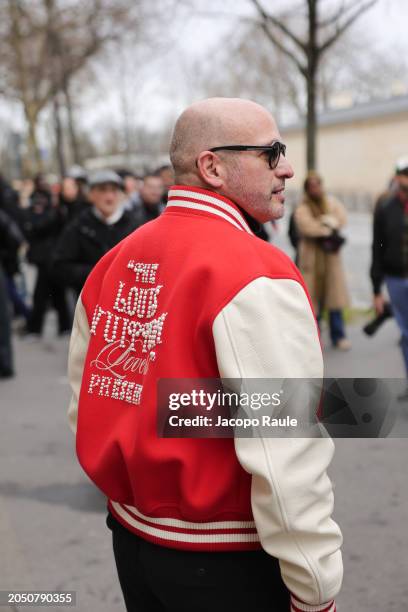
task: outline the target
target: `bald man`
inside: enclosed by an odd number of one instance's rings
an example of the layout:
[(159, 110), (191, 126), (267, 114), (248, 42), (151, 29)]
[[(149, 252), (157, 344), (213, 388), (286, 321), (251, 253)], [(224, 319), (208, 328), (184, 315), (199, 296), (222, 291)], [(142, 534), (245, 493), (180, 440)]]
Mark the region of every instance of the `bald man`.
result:
[(285, 181), (293, 176), (277, 126), (268, 111), (252, 101), (235, 99), (208, 99), (192, 105), (177, 119), (170, 152), (177, 184), (171, 188), (165, 213), (143, 226), (108, 253), (90, 274), (78, 302), (70, 348), (69, 373), (73, 393), (69, 411), (70, 424), (76, 435), (77, 454), (83, 469), (108, 498), (108, 526), (112, 531), (115, 560), (128, 612), (219, 612), (255, 609), (259, 612), (335, 612), (335, 598), (342, 582), (341, 532), (332, 518), (333, 492), (326, 471), (334, 453), (331, 439), (269, 437), (252, 430), (252, 438), (217, 429), (215, 394), (206, 392), (217, 379), (229, 379), (239, 392), (247, 384), (253, 391), (261, 378), (270, 387), (275, 380), (323, 378), (323, 367), (317, 327), (303, 279), (287, 255), (256, 237), (256, 225), (284, 215)]

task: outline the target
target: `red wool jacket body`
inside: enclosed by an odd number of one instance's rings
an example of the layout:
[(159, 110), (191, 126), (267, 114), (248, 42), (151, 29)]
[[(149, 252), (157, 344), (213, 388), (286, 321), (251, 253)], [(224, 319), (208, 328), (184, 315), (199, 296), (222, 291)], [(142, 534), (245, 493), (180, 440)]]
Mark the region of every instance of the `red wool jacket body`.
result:
[(162, 378), (322, 378), (323, 366), (317, 328), (307, 291), (297, 268), (285, 254), (254, 236), (236, 204), (212, 192), (193, 187), (176, 186), (171, 189), (167, 207), (162, 216), (138, 229), (101, 259), (88, 278), (77, 305), (69, 357), (69, 372), (73, 393), (68, 417), (76, 435), (77, 454), (83, 469), (108, 498), (109, 509), (126, 528), (159, 545), (190, 550), (246, 550), (261, 547), (280, 560), (282, 576), (293, 596), (292, 610), (335, 611), (334, 600), (342, 581), (341, 532), (331, 517), (333, 505), (332, 486), (325, 472), (334, 452), (330, 439), (200, 439), (158, 438), (156, 427), (157, 381)]

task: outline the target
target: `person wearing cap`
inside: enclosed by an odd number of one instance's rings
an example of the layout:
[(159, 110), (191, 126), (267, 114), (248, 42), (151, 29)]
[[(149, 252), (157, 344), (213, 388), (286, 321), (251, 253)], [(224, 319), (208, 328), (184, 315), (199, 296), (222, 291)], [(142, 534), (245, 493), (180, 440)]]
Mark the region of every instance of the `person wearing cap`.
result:
[[(373, 289), (373, 295), (374, 307), (378, 315), (382, 314), (385, 306), (385, 299), (381, 289), (384, 281), (390, 298), (393, 313), (402, 334), (401, 347), (408, 380), (408, 156), (398, 160), (396, 167), (395, 178), (396, 187), (389, 197), (379, 202), (375, 209), (373, 227), (372, 260), (370, 273)], [(408, 381), (407, 388), (399, 398), (408, 402)]]
[(56, 280), (79, 293), (89, 273), (102, 256), (129, 234), (137, 227), (137, 222), (132, 214), (124, 209), (121, 196), (122, 180), (114, 171), (104, 170), (96, 173), (89, 178), (89, 199), (91, 206), (76, 217), (65, 228), (57, 244), (53, 258), (53, 275)]

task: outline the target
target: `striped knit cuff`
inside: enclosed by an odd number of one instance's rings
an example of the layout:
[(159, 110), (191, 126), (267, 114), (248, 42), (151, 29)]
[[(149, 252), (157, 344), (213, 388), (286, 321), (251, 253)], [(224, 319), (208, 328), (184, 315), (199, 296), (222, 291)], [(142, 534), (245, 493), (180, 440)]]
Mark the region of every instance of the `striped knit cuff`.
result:
[(291, 595), (291, 607), (290, 612), (336, 612), (336, 605), (334, 600), (323, 604), (317, 605), (311, 605), (304, 603), (293, 595)]

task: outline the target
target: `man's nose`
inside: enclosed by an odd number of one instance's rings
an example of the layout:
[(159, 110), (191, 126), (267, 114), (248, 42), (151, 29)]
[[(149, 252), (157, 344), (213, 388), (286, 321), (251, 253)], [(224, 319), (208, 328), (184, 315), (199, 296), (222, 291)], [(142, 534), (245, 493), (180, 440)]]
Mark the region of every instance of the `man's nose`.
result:
[(277, 167), (275, 171), (275, 172), (279, 177), (291, 179), (294, 175), (294, 171), (291, 165), (287, 159), (282, 155), (281, 156)]

